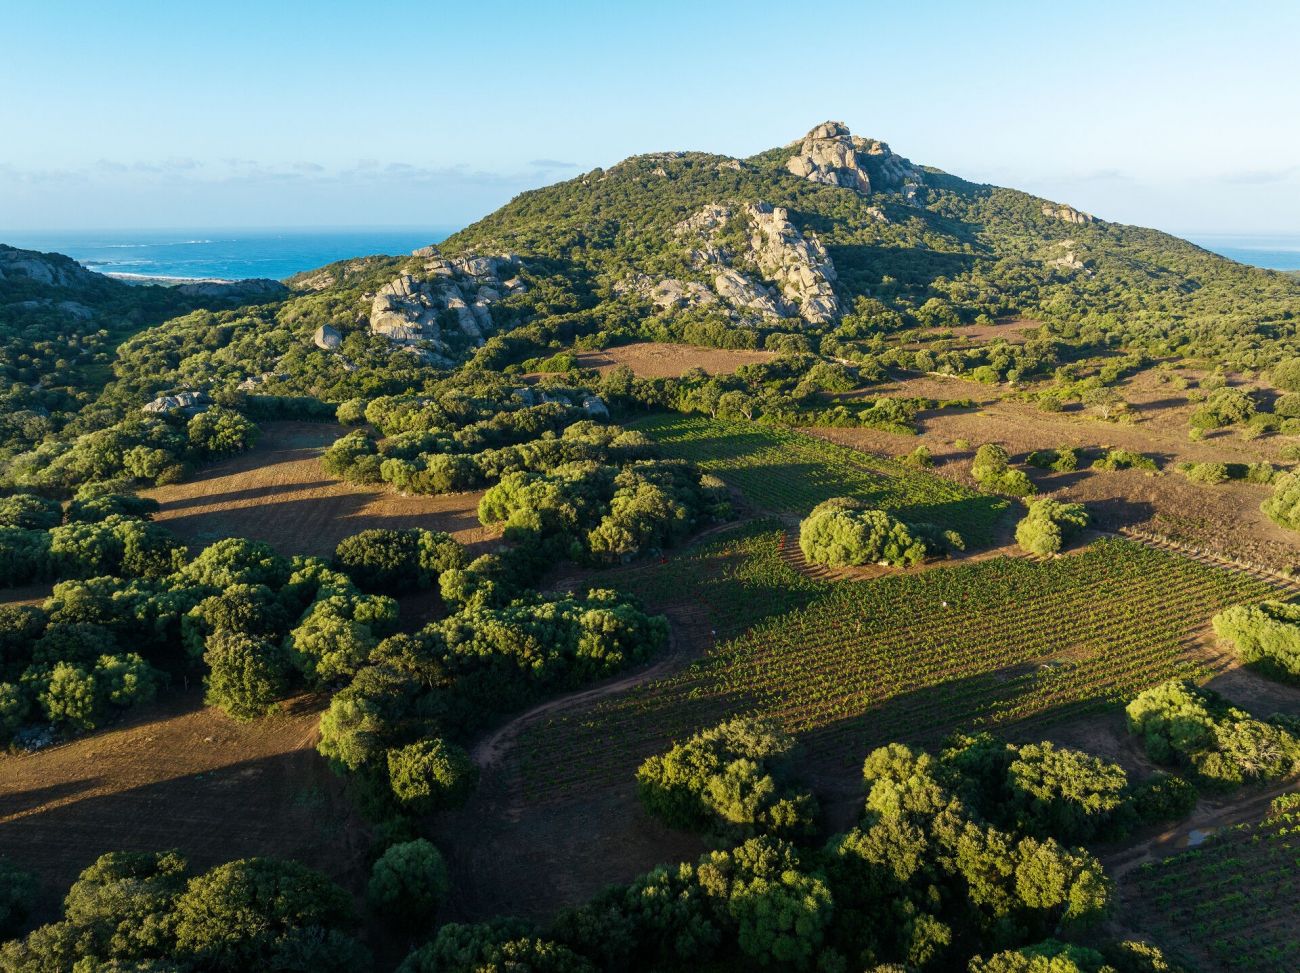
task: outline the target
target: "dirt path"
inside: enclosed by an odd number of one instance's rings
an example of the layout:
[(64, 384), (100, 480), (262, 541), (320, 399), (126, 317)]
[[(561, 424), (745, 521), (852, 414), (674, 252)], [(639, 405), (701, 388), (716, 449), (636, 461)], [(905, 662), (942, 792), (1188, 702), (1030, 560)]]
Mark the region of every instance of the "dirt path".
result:
[(632, 673), (612, 679), (589, 689), (581, 690), (544, 702), (521, 714), (500, 727), (473, 747), (470, 757), (483, 771), (493, 767), (510, 748), (519, 734), (525, 727), (543, 716), (595, 701), (624, 691), (673, 671), (690, 653), (683, 648), (674, 630), (670, 636), (670, 653), (648, 667)]
[(1130, 872), (1148, 862), (1160, 860), (1194, 847), (1187, 840), (1192, 831), (1207, 833), (1240, 824), (1260, 821), (1273, 799), (1294, 790), (1300, 782), (1300, 777), (1291, 777), (1262, 791), (1254, 789), (1223, 801), (1200, 801), (1189, 817), (1160, 833), (1106, 855), (1101, 859), (1111, 877), (1117, 881)]

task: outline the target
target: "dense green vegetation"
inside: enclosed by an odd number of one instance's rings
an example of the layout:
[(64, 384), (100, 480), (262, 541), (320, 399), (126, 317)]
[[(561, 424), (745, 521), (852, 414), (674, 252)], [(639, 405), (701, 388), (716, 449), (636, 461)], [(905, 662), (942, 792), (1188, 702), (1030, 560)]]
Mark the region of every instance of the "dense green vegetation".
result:
[[(181, 678), (201, 677), (206, 700), (237, 720), (257, 720), (295, 692), (321, 693), (320, 750), (374, 825), (364, 890), (375, 928), (413, 946), (404, 973), (698, 969), (1006, 973), (1160, 973), (1174, 969), (1151, 945), (1109, 942), (1099, 928), (1115, 893), (1090, 845), (1189, 814), (1197, 791), (1281, 780), (1300, 768), (1295, 719), (1259, 719), (1199, 687), (1185, 640), (1208, 613), (1245, 662), (1296, 677), (1293, 606), (1267, 601), (1269, 583), (1128, 543), (1103, 541), (1064, 559), (998, 558), (863, 581), (816, 580), (792, 550), (791, 522), (812, 564), (915, 566), (952, 548), (988, 546), (1009, 503), (1036, 490), (1002, 445), (981, 445), (969, 470), (978, 491), (933, 474), (928, 446), (901, 460), (882, 459), (796, 430), (840, 426), (911, 436), (928, 414), (973, 402), (883, 394), (872, 387), (917, 372), (963, 376), (1051, 413), (1069, 409), (1100, 424), (1136, 421), (1118, 383), (1146, 368), (1186, 392), (1170, 364), (1214, 366), (1191, 396), (1190, 437), (1296, 435), (1300, 421), (1300, 280), (1235, 264), (1163, 234), (1086, 218), (1036, 198), (931, 171), (890, 179), (879, 154), (863, 155), (878, 189), (869, 195), (793, 176), (780, 148), (742, 161), (692, 152), (642, 157), (519, 197), (440, 247), (458, 265), (460, 305), (431, 303), (452, 267), (436, 255), (348, 260), (222, 307), (158, 287), (128, 288), (50, 257), (51, 280), (0, 274), (0, 586), (55, 583), (41, 606), (0, 606), (0, 742), (33, 748), (100, 728)], [(29, 930), (32, 877), (0, 861), (2, 971), (367, 970), (353, 895), (296, 864), (248, 858), (195, 874), (177, 852), (103, 856), (69, 889), (59, 920)], [(442, 852), (422, 836), (428, 816), (462, 807), (478, 785), (475, 739), (506, 716), (663, 655), (670, 631), (657, 607), (696, 603), (717, 644), (673, 674), (525, 725), (515, 756), (526, 801), (635, 779), (645, 808), (667, 826), (706, 833), (714, 849), (696, 861), (652, 870), (546, 922), (437, 923), (454, 890)], [(233, 538), (193, 552), (157, 523), (135, 487), (175, 483), (257, 442), (259, 422), (285, 417), (340, 424), (321, 470), (350, 483), (426, 495), (480, 490), (479, 523), (503, 527), (500, 543), (474, 559), (449, 535), (425, 529), (367, 530), (340, 542), (332, 559), (285, 557), (255, 539)], [(768, 280), (754, 242), (759, 202), (788, 211), (787, 237), (826, 257), (833, 313), (799, 317), (770, 291), (771, 312), (719, 297), (721, 268)], [(1179, 773), (1132, 780), (1117, 763), (1065, 747), (993, 738), (1071, 716), (1119, 711), (1153, 760)], [(583, 354), (640, 339), (771, 352), (726, 374), (652, 378), (582, 368)], [(1300, 529), (1300, 479), (1267, 463), (1208, 462), (1179, 467), (1197, 485), (1239, 479), (1275, 487), (1262, 509), (1281, 526)], [(1080, 505), (1034, 498), (1015, 535), (1026, 552), (1052, 556), (1088, 519)], [(405, 347), (369, 327), (374, 306), (395, 284), (440, 331), (439, 348)], [(845, 832), (823, 833), (809, 777), (851, 774), (864, 764), (865, 806)], [(1159, 455), (1063, 447), (1027, 456), (1040, 469), (1157, 470)], [(512, 253), (510, 286), (463, 270), (476, 256)], [(424, 627), (399, 631), (398, 596), (431, 591)], [(784, 517), (737, 526), (682, 551), (692, 536), (741, 513)], [(568, 560), (590, 573), (570, 590), (549, 588), (548, 570)], [(1281, 397), (1231, 384), (1225, 370), (1265, 375)], [(705, 207), (718, 207), (711, 237), (691, 228)], [(654, 299), (663, 283), (700, 300)], [(1216, 958), (1243, 949), (1229, 931)], [(992, 325), (1025, 316), (1014, 335)], [(1285, 963), (1286, 945), (1257, 939)]]
[(1088, 513), (1082, 504), (1061, 502), (1050, 498), (1038, 498), (1027, 502), (1027, 513), (1017, 525), (1015, 533), (1017, 544), (1028, 553), (1040, 556), (1046, 556), (1059, 553), (1068, 536), (1088, 525)]
[(1300, 737), (1296, 720), (1279, 717), (1263, 721), (1230, 704), (1217, 693), (1175, 679), (1139, 694), (1126, 708), (1130, 732), (1141, 737), (1148, 755), (1156, 762), (1192, 771), (1199, 781), (1212, 788), (1227, 789), (1249, 782), (1259, 782), (1288, 777), (1300, 770)]
[(873, 563), (899, 567), (915, 565), (928, 556), (944, 552), (950, 548), (962, 549), (965, 545), (959, 534), (928, 524), (906, 524), (882, 510), (874, 510), (851, 498), (839, 497), (818, 504), (801, 523), (799, 541), (802, 552), (811, 563), (835, 566), (858, 565)]

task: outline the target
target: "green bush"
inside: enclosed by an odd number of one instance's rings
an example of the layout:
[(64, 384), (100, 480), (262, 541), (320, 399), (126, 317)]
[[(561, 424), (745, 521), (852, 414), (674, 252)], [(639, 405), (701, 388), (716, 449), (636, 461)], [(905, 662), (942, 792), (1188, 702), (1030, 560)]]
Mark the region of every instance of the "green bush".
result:
[(1300, 769), (1300, 738), (1278, 723), (1258, 720), (1231, 706), (1217, 694), (1174, 679), (1138, 695), (1126, 708), (1129, 731), (1142, 737), (1148, 755), (1157, 762), (1192, 769), (1203, 783), (1220, 788), (1232, 788), (1249, 781), (1266, 781), (1285, 777)]
[(983, 490), (1013, 496), (1028, 496), (1037, 490), (1024, 472), (1009, 467), (1009, 455), (1004, 448), (996, 444), (986, 444), (979, 447), (972, 462), (971, 474)]
[(240, 720), (250, 720), (265, 714), (271, 706), (286, 695), (290, 684), (291, 663), (287, 654), (279, 644), (243, 632), (219, 629), (207, 639), (204, 656), (209, 671), (205, 679), (205, 701), (222, 709), (227, 715)]
[(811, 563), (838, 566), (883, 563), (898, 567), (909, 566), (921, 562), (932, 550), (916, 530), (882, 510), (869, 509), (851, 498), (834, 498), (818, 505), (800, 524), (800, 548)]
[(1214, 616), (1212, 624), (1218, 639), (1230, 644), (1244, 664), (1258, 666), (1269, 675), (1295, 680), (1300, 678), (1300, 605), (1276, 601), (1265, 601), (1257, 604), (1230, 607)]
[(1058, 553), (1069, 535), (1087, 526), (1089, 519), (1087, 512), (1081, 503), (1063, 503), (1050, 498), (1042, 498), (1028, 501), (1026, 515), (1017, 525), (1015, 535), (1017, 543), (1026, 552), (1039, 556), (1046, 556)]
[(419, 814), (458, 807), (463, 804), (478, 782), (478, 769), (463, 749), (442, 739), (427, 739), (387, 752), (387, 769), (391, 790), (403, 809)]
[(1300, 476), (1293, 472), (1279, 474), (1274, 480), (1274, 489), (1272, 495), (1261, 504), (1261, 510), (1276, 523), (1285, 528), (1292, 530), (1300, 530)]
[(450, 890), (450, 877), (442, 855), (432, 843), (423, 838), (391, 845), (373, 865), (367, 888), (367, 902), (374, 915), (414, 928), (422, 928), (432, 923), (440, 905), (444, 902)]
[(812, 795), (795, 791), (781, 781), (786, 769), (784, 761), (794, 746), (794, 739), (769, 722), (737, 718), (701, 732), (662, 755), (649, 757), (637, 771), (640, 798), (647, 811), (674, 827), (740, 837), (758, 832), (795, 836), (812, 832), (817, 808)]

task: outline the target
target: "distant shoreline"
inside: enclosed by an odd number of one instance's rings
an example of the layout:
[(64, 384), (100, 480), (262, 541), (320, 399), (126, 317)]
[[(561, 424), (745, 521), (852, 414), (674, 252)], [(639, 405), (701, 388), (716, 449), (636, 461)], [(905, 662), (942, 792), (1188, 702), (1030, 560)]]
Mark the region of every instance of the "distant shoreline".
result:
[(87, 267), (92, 271), (127, 283), (144, 285), (149, 284), (172, 285), (197, 284), (229, 284), (239, 282), (234, 278), (202, 277), (193, 277), (162, 275), (139, 274), (122, 272), (112, 272), (94, 271), (94, 267)]

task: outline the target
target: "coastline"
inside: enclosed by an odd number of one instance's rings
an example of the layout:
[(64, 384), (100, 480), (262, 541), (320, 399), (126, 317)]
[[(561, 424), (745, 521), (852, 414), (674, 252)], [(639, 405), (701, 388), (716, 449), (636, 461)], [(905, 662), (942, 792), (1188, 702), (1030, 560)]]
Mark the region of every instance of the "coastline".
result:
[(97, 271), (92, 267), (86, 267), (92, 271), (128, 284), (147, 285), (172, 286), (191, 284), (230, 284), (239, 282), (236, 278), (202, 277), (191, 277), (168, 275), (156, 275), (119, 272), (111, 272)]

